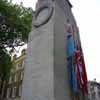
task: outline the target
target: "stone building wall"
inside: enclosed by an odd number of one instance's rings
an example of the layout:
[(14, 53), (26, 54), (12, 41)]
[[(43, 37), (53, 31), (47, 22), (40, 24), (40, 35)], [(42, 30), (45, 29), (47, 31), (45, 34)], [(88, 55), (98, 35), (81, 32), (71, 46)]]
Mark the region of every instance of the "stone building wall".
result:
[(89, 100), (100, 100), (100, 83), (96, 82), (97, 81), (89, 81), (88, 84), (88, 89), (89, 93), (88, 96)]
[(11, 73), (8, 85), (7, 86), (7, 91), (6, 98), (9, 100), (20, 100), (20, 99), (22, 92), (22, 84), (24, 72), (24, 62), (26, 54), (26, 52), (25, 54), (26, 50), (22, 50), (21, 54), (18, 58), (15, 54), (13, 57), (13, 68), (11, 69)]

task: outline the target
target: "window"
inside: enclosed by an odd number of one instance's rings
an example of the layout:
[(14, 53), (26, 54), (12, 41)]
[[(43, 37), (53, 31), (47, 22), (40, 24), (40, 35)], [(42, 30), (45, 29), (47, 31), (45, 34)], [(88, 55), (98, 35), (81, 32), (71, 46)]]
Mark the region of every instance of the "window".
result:
[(18, 75), (18, 81), (20, 81), (22, 77), (21, 74), (21, 72), (19, 72)]
[(13, 75), (12, 78), (12, 82), (16, 81), (15, 80), (15, 75)]
[(100, 90), (100, 86), (98, 86), (98, 90)]
[(95, 92), (92, 94), (92, 98), (95, 99), (96, 92), (95, 94)]
[(20, 85), (19, 88), (19, 96), (21, 96), (22, 92), (22, 85)]
[(17, 79), (17, 75), (15, 75), (15, 80), (14, 80), (16, 83)]
[(8, 88), (7, 91), (7, 98), (11, 97), (10, 96), (10, 88)]
[(10, 88), (9, 91), (10, 96), (9, 96), (11, 99), (12, 95), (12, 88)]
[(100, 98), (100, 92), (99, 90), (98, 95)]
[(18, 68), (21, 68), (22, 67), (22, 63), (19, 63), (18, 66)]
[(11, 78), (10, 76), (9, 82), (10, 84), (12, 80), (12, 76)]
[(21, 80), (23, 80), (24, 72), (21, 72)]
[(16, 97), (16, 87), (14, 87), (12, 93), (12, 97)]

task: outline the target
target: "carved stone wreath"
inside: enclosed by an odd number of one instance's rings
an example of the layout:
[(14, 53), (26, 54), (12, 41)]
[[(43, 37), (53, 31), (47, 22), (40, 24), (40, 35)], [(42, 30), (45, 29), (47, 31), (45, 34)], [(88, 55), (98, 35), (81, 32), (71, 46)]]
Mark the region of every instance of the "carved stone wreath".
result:
[[(47, 23), (51, 17), (53, 13), (53, 6), (49, 4), (47, 5), (45, 5), (41, 7), (38, 9), (37, 10), (34, 17), (34, 21), (33, 25), (36, 27), (39, 27)], [(42, 16), (45, 16), (45, 17), (41, 19), (43, 20), (39, 20), (38, 16), (39, 18), (39, 15), (42, 15), (41, 13), (46, 10), (47, 10), (47, 13), (44, 15)], [(41, 16), (40, 16), (40, 17), (41, 17)]]

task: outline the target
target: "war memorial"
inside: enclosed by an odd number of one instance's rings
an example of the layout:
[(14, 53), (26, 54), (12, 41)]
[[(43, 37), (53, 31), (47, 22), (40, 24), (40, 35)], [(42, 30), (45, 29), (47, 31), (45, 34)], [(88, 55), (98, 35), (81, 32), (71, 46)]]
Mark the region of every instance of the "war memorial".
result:
[(72, 5), (69, 0), (38, 0), (37, 6), (36, 7), (36, 11), (34, 14), (33, 19), (32, 30), (29, 36), (29, 40), (28, 44), (27, 55), (25, 63), (25, 68), (23, 84), (22, 93), (22, 99), (20, 100), (87, 100), (87, 93), (88, 95), (87, 86), (87, 79), (84, 61), (79, 34), (79, 30), (76, 22), (71, 10), (72, 6)]

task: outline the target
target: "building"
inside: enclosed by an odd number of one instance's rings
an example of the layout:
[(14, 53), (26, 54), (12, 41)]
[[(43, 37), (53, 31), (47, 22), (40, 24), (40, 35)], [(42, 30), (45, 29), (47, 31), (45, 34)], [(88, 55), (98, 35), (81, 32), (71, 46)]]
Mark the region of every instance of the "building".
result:
[(10, 99), (13, 100), (11, 99), (17, 100), (18, 99), (19, 100), (21, 95), (22, 85), (23, 78), (24, 72), (24, 61), (26, 53), (24, 52), (27, 50), (23, 49), (21, 52), (21, 54), (18, 58), (15, 54), (13, 57), (13, 68), (11, 69), (11, 73), (8, 85), (7, 86), (7, 95), (6, 95), (8, 99), (8, 100)]
[(89, 100), (100, 100), (100, 83), (99, 83), (95, 81), (89, 81), (88, 84), (88, 93), (89, 91), (88, 96)]

